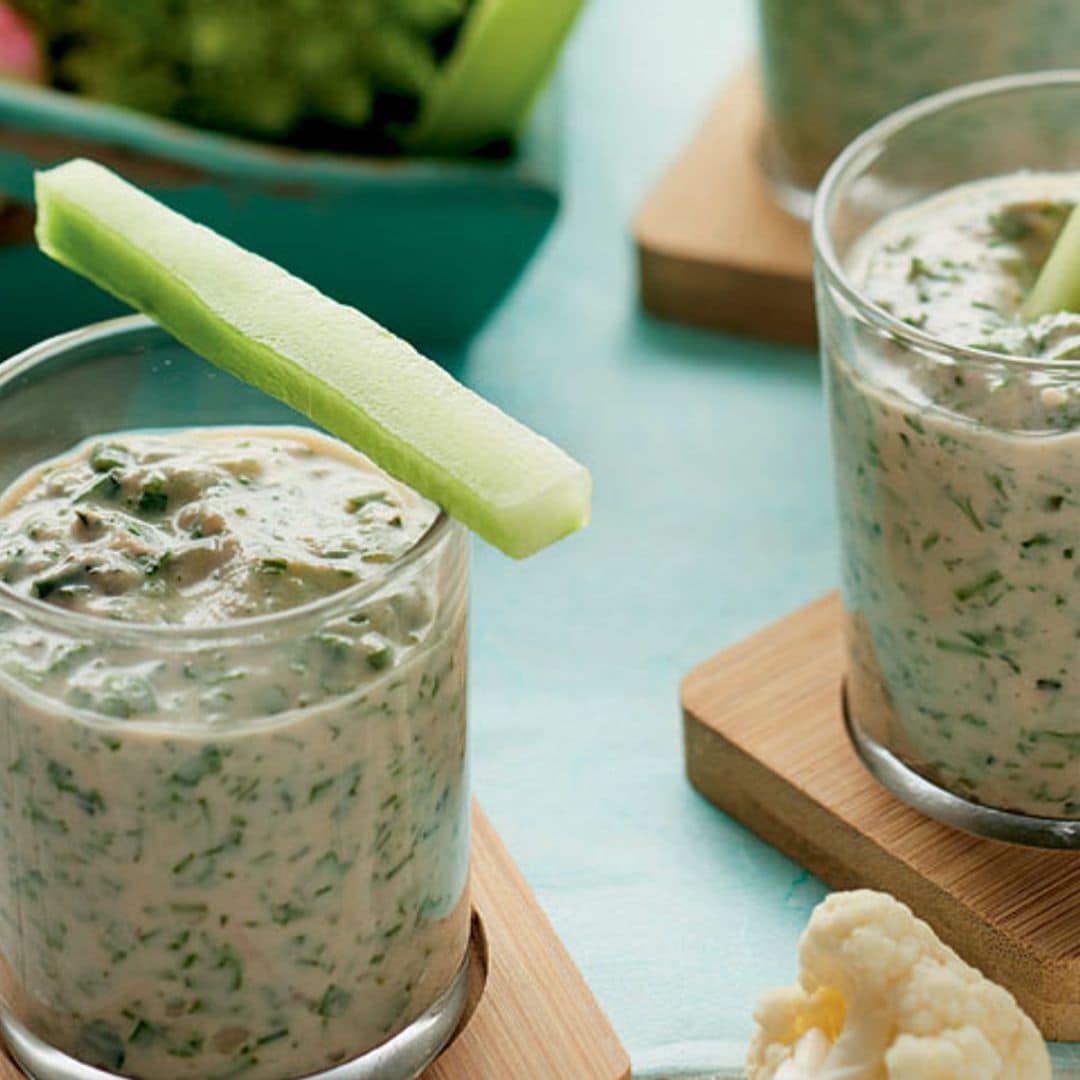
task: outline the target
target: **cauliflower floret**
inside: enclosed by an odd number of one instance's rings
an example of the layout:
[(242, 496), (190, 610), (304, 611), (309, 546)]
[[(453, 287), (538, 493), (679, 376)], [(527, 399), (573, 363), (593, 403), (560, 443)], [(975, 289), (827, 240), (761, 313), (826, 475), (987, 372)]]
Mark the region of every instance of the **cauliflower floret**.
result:
[(910, 909), (887, 894), (861, 890), (830, 895), (814, 912), (800, 942), (800, 985), (767, 992), (754, 1012), (758, 1028), (751, 1045), (747, 1063), (749, 1080), (1050, 1080), (1051, 1070), (1047, 1048), (1035, 1026), (1007, 991), (958, 958)]

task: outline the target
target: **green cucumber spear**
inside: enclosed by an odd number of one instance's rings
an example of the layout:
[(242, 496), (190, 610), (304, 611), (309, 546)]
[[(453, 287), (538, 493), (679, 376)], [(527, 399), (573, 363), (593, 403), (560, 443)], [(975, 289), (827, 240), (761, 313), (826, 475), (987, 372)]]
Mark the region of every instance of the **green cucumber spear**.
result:
[(281, 268), (180, 215), (95, 162), (75, 160), (36, 175), (37, 239), (44, 252), (146, 314), (205, 359), (285, 402), (353, 446), (512, 557), (526, 557), (588, 523), (591, 485), (589, 472), (560, 449), (454, 380), (448, 373), (359, 311), (335, 302)]
[(1023, 306), (1022, 313), (1029, 320), (1061, 311), (1080, 312), (1080, 205), (1073, 210), (1061, 230), (1048, 257), (1039, 274), (1035, 284)]

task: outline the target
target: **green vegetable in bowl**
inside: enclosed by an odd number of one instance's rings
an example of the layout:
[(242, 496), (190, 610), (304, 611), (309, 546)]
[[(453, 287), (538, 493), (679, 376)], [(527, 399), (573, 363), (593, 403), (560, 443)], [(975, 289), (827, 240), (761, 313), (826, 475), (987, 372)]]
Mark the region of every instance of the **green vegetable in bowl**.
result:
[(334, 143), (336, 129), (364, 129), (367, 144), (379, 141), (390, 126), (406, 123), (416, 114), (471, 0), (139, 0), (13, 0), (13, 5), (35, 25), (46, 42), (51, 81), (60, 88), (202, 126), (262, 138)]
[(8, 0), (31, 25), (44, 45), (47, 79), (57, 88), (196, 125), (250, 137), (334, 150), (466, 154), (501, 146), (515, 135), (582, 4), (582, 0), (144, 0)]

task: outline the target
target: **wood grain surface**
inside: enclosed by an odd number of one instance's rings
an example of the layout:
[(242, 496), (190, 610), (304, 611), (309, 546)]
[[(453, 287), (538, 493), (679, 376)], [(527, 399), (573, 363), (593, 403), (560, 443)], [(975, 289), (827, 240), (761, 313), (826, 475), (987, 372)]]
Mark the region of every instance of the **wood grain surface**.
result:
[(473, 900), (487, 937), (488, 965), (486, 987), (471, 1019), (436, 1064), (427, 1071), (423, 1080), (629, 1080), (630, 1062), (608, 1021), (483, 812), (477, 807), (474, 815)]
[[(423, 1080), (630, 1080), (630, 1059), (481, 808), (474, 806), (473, 843), (474, 964), (465, 1022), (441, 1058), (424, 1073)], [(19, 1068), (0, 1050), (0, 1080), (26, 1080)]]
[(927, 819), (886, 792), (860, 764), (844, 732), (840, 700), (843, 660), (839, 598), (831, 594), (692, 670), (681, 686), (688, 778), (703, 795), (835, 888), (870, 887), (888, 891), (913, 907), (963, 958), (1012, 991), (1049, 1040), (1080, 1040), (1080, 853), (1022, 848), (976, 838)]
[(661, 318), (797, 344), (813, 344), (816, 338), (811, 276), (812, 258), (808, 225), (793, 218), (776, 204), (759, 163), (759, 147), (764, 116), (755, 65), (747, 65), (729, 84), (696, 137), (649, 194), (634, 222), (642, 303)]

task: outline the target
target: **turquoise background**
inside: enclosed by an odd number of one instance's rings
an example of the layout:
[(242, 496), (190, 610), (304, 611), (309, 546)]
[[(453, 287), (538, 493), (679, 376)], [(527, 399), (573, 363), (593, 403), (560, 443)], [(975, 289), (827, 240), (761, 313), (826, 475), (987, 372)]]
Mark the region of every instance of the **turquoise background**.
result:
[(820, 884), (697, 796), (684, 779), (677, 683), (691, 666), (834, 586), (838, 578), (827, 437), (816, 357), (812, 352), (668, 326), (648, 318), (638, 308), (630, 220), (644, 195), (696, 127), (726, 78), (752, 47), (753, 9), (739, 0), (592, 0), (565, 57), (567, 139), (564, 214), (529, 272), (469, 352), (462, 374), (471, 385), (564, 444), (594, 470), (596, 519), (590, 529), (522, 565), (476, 544), (473, 700), (475, 789), (639, 1067), (739, 1064), (752, 1030), (751, 1010), (762, 989), (795, 979), (797, 940), (811, 908), (825, 893)]
[(672, 1044), (709, 1042), (698, 1058), (739, 1061), (752, 1028), (750, 1014), (759, 991), (795, 976), (795, 946), (809, 911), (825, 891), (805, 873), (695, 795), (684, 778), (677, 682), (691, 666), (833, 586), (837, 576), (828, 455), (817, 360), (812, 352), (665, 326), (638, 309), (630, 219), (643, 196), (696, 127), (726, 77), (751, 46), (751, 5), (727, 0), (592, 0), (565, 57), (564, 214), (529, 272), (470, 351), (462, 374), (471, 385), (562, 443), (593, 470), (595, 488), (594, 525), (526, 564), (514, 564), (479, 543), (476, 550), (472, 713), (476, 790), (635, 1060), (665, 1062), (682, 1056)]

